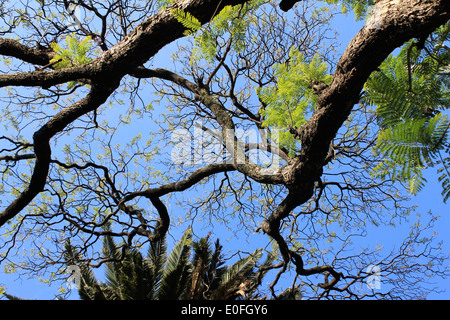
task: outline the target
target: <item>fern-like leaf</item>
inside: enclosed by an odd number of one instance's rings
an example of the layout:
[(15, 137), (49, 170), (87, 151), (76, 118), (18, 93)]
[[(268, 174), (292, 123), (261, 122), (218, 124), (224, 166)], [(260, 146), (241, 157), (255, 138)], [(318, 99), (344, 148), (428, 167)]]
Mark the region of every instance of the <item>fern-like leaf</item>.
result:
[(172, 11), (171, 12), (174, 17), (187, 29), (184, 33), (185, 35), (189, 35), (194, 33), (201, 29), (202, 25), (200, 21), (191, 14), (188, 12), (175, 8), (170, 10)]
[[(448, 77), (439, 74), (442, 66), (450, 64), (450, 57), (448, 50), (444, 50), (443, 43), (448, 40), (450, 26), (446, 24), (424, 43), (426, 51), (413, 40), (405, 44), (397, 57), (390, 56), (382, 64), (379, 71), (373, 73), (365, 84), (365, 93), (362, 99), (363, 103), (376, 106), (376, 113), (380, 130), (375, 150), (384, 156), (383, 162), (376, 166), (372, 173), (377, 177), (407, 182), (411, 192), (416, 193), (422, 189), (426, 181), (422, 175), (422, 170), (437, 164), (437, 155), (446, 146), (448, 138), (449, 121), (441, 114), (442, 110), (448, 109), (450, 105), (450, 96), (448, 89), (450, 83)], [(446, 197), (448, 191), (445, 177), (443, 174), (440, 178)]]
[(385, 179), (388, 175), (392, 179), (407, 182), (409, 187), (410, 192), (414, 194), (420, 191), (423, 187), (425, 180), (421, 174), (421, 170), (435, 165), (437, 153), (442, 147), (441, 141), (445, 139), (448, 122), (447, 118), (440, 113), (431, 119), (407, 119), (403, 122), (393, 127), (381, 131), (379, 135), (376, 147), (386, 158), (384, 162), (374, 168), (372, 175)]

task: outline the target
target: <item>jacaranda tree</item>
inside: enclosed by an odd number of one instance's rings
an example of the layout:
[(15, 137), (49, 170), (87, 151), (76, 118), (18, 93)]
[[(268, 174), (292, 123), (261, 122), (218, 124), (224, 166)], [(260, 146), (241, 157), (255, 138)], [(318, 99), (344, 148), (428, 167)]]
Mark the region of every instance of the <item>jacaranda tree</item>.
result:
[[(361, 1), (357, 0), (299, 1), (273, 0), (189, 0), (107, 1), (30, 0), (18, 2), (4, 1), (0, 4), (1, 112), (3, 132), (0, 136), (1, 194), (0, 225), (2, 237), (0, 259), (6, 271), (41, 276), (48, 282), (67, 279), (67, 239), (89, 268), (104, 267), (109, 255), (100, 249), (103, 239), (114, 239), (128, 252), (151, 247), (169, 235), (181, 239), (180, 227), (193, 226), (193, 237), (206, 229), (221, 239), (238, 239), (229, 255), (249, 254), (262, 247), (261, 254), (278, 253), (270, 265), (259, 266), (271, 281), (258, 287), (257, 295), (276, 297), (288, 287), (300, 289), (303, 299), (422, 298), (435, 289), (427, 283), (431, 278), (448, 275), (448, 262), (433, 231), (434, 216), (417, 218), (404, 200), (423, 185), (422, 168), (439, 164), (444, 197), (448, 198), (448, 121), (444, 115), (448, 104), (448, 23), (450, 7), (448, 0)], [(339, 38), (329, 24), (335, 15), (348, 12), (366, 23), (341, 52), (337, 49)], [(397, 234), (400, 222), (411, 228), (391, 252), (377, 245), (384, 237), (375, 240), (364, 237), (373, 228)]]

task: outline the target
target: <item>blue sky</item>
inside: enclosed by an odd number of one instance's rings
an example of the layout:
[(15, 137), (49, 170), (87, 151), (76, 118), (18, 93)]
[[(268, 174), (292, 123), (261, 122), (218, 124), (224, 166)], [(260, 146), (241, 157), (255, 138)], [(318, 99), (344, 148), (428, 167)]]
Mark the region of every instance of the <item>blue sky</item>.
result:
[[(443, 203), (441, 193), (441, 187), (437, 181), (436, 169), (432, 168), (426, 171), (426, 175), (428, 182), (423, 190), (416, 196), (411, 199), (411, 204), (418, 204), (418, 212), (426, 213), (430, 210), (434, 213), (441, 215), (436, 225), (436, 229), (438, 236), (444, 243), (443, 247), (445, 252), (450, 252), (450, 236), (448, 231), (450, 226), (450, 214), (448, 211), (448, 205)], [(0, 273), (0, 286), (6, 286), (9, 293), (28, 299), (52, 299), (56, 293), (58, 286), (50, 286), (40, 283), (38, 279), (28, 279), (22, 278), (18, 279), (16, 274), (6, 274)], [(363, 23), (355, 23), (352, 14), (345, 16), (341, 15), (337, 16), (334, 22), (337, 30), (340, 36), (339, 38), (342, 44), (340, 51), (344, 49), (346, 45), (357, 32)], [(447, 289), (446, 293), (437, 295), (433, 294), (429, 297), (433, 299), (450, 299), (450, 280), (440, 280), (437, 286), (442, 289)], [(389, 241), (396, 242), (401, 240), (401, 235), (394, 232), (387, 232), (380, 235), (380, 239), (384, 242)], [(233, 241), (223, 242), (225, 249), (232, 245)], [(167, 57), (164, 50), (158, 55)], [(76, 294), (70, 297), (76, 298)]]

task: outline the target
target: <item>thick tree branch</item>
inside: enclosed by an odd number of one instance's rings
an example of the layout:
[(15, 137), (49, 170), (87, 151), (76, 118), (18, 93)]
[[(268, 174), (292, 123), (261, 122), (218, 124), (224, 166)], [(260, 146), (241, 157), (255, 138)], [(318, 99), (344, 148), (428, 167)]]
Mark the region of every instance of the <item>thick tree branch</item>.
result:
[(149, 198), (152, 203), (157, 210), (160, 217), (160, 218), (157, 222), (157, 224), (154, 231), (148, 236), (150, 241), (152, 242), (160, 240), (166, 233), (168, 231), (170, 224), (170, 217), (169, 215), (166, 207), (159, 198), (160, 197), (153, 197), (153, 196)]
[[(245, 153), (249, 146), (242, 143), (237, 139), (234, 133), (235, 125), (231, 116), (227, 109), (214, 97), (210, 93), (208, 87), (200, 82), (196, 84), (169, 70), (163, 69), (150, 69), (139, 67), (129, 74), (138, 78), (148, 78), (153, 77), (170, 81), (180, 86), (196, 95), (197, 99), (213, 113), (217, 122), (222, 130), (222, 135), (220, 142), (225, 143), (228, 151), (232, 154), (233, 168), (255, 180), (262, 183), (278, 184), (283, 183), (283, 178), (279, 175), (273, 173), (269, 175), (264, 172), (264, 168), (250, 162)], [(267, 146), (266, 150), (275, 154), (281, 154), (281, 150)], [(209, 170), (209, 167), (204, 168)], [(281, 156), (285, 156), (283, 153)]]
[(91, 64), (86, 65), (55, 70), (38, 70), (31, 72), (25, 72), (10, 74), (4, 74), (0, 75), (0, 87), (13, 86), (38, 86), (44, 88), (48, 88), (55, 85), (77, 80), (94, 78), (93, 77), (96, 71), (92, 68)]
[(132, 76), (138, 78), (157, 78), (170, 81), (176, 84), (193, 93), (196, 93), (199, 87), (194, 83), (179, 75), (169, 70), (160, 68), (154, 69), (150, 69), (142, 67), (139, 67), (128, 73)]
[(294, 5), (298, 2), (303, 1), (301, 0), (282, 0), (280, 3), (280, 9), (286, 12), (293, 8)]
[(127, 195), (121, 202), (127, 202), (139, 196), (143, 196), (148, 198), (153, 197), (160, 197), (172, 192), (180, 192), (188, 189), (197, 183), (206, 178), (212, 175), (223, 172), (234, 171), (236, 170), (235, 166), (231, 164), (211, 164), (207, 166), (195, 171), (185, 179), (178, 182), (171, 183), (154, 188), (146, 189), (147, 190), (133, 192)]
[[(33, 135), (33, 139), (36, 158), (35, 167), (29, 185), (0, 215), (0, 226), (15, 216), (29, 204), (44, 188), (49, 168), (51, 152), (49, 141), (53, 136), (79, 117), (99, 107), (117, 87), (123, 76), (142, 65), (158, 52), (164, 46), (184, 36), (185, 29), (170, 12), (174, 7), (191, 13), (203, 24), (208, 22), (227, 5), (236, 5), (244, 3), (249, 0), (223, 0), (218, 3), (212, 0), (187, 0), (177, 2), (144, 21), (120, 42), (95, 60), (85, 65), (50, 71), (37, 71), (26, 73), (0, 75), (0, 87), (11, 86), (41, 86), (45, 88), (58, 84), (85, 78), (92, 80), (93, 89), (86, 97), (73, 105), (61, 111)], [(16, 43), (6, 43), (3, 49), (11, 54), (20, 55), (25, 59), (35, 58), (36, 54), (30, 53), (25, 54), (28, 49)], [(43, 60), (38, 62), (42, 64)]]
[(0, 55), (8, 56), (20, 59), (20, 60), (34, 64), (44, 66), (50, 63), (50, 60), (54, 57), (55, 53), (51, 49), (45, 48), (41, 48), (37, 49), (28, 47), (15, 40), (11, 39), (6, 39), (0, 38)]
[[(106, 80), (108, 81), (113, 78), (120, 79), (127, 74), (145, 63), (167, 44), (185, 36), (185, 29), (172, 14), (171, 10), (175, 8), (191, 13), (203, 24), (207, 23), (227, 5), (236, 5), (248, 2), (248, 0), (223, 0), (218, 2), (211, 0), (188, 0), (176, 2), (172, 5), (150, 17), (140, 24), (121, 41), (90, 63), (80, 66), (58, 70), (46, 71), (37, 71), (29, 73), (24, 73), (0, 75), (0, 87), (9, 86), (41, 86), (45, 88), (55, 85), (85, 78), (90, 79), (97, 83), (101, 83)], [(45, 65), (49, 62), (41, 57), (43, 51), (35, 51), (16, 42), (9, 42), (4, 39), (4, 52), (22, 59), (34, 61), (40, 65)]]
[(323, 170), (323, 166), (328, 153), (329, 147), (337, 132), (349, 115), (353, 107), (359, 100), (360, 93), (364, 84), (370, 75), (392, 51), (410, 39), (427, 34), (448, 21), (450, 17), (450, 2), (446, 0), (410, 0), (396, 1), (384, 0), (379, 3), (382, 21), (380, 28), (370, 28), (366, 26), (352, 39), (339, 61), (330, 86), (320, 91), (315, 112), (307, 122), (294, 133), (301, 139), (302, 147), (293, 164), (284, 168), (284, 177), (290, 193), (278, 207), (262, 224), (262, 230), (271, 236), (278, 244), (285, 261), (289, 261), (291, 255), (286, 243), (280, 233), (281, 220), (287, 217), (295, 207), (305, 202), (312, 196), (315, 182), (319, 180)]
[(25, 208), (40, 192), (44, 190), (49, 169), (51, 155), (50, 140), (54, 135), (61, 131), (69, 124), (81, 116), (95, 109), (105, 102), (108, 97), (116, 88), (117, 84), (109, 86), (105, 84), (101, 87), (93, 87), (90, 93), (84, 98), (69, 107), (64, 109), (55, 116), (37, 131), (33, 134), (33, 143), (36, 159), (35, 166), (28, 186), (4, 211), (0, 212), (0, 227), (9, 220), (13, 218)]

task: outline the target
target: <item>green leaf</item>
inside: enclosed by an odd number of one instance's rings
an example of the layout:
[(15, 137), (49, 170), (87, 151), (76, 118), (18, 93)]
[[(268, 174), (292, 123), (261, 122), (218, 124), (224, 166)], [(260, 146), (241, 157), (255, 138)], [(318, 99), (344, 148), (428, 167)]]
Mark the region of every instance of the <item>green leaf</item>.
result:
[(216, 55), (218, 43), (218, 41), (226, 35), (230, 35), (232, 47), (236, 52), (241, 52), (245, 46), (247, 31), (252, 20), (251, 17), (254, 13), (262, 4), (266, 3), (266, 0), (252, 0), (242, 5), (230, 6), (225, 6), (220, 13), (215, 16), (206, 28), (197, 34), (194, 39), (194, 46), (191, 57), (191, 66), (204, 58), (208, 63), (212, 63)]
[(297, 142), (289, 132), (289, 128), (300, 128), (306, 121), (307, 115), (313, 111), (316, 104), (317, 95), (312, 88), (313, 83), (323, 83), (327, 85), (331, 83), (332, 77), (327, 73), (328, 67), (326, 63), (322, 61), (319, 55), (315, 55), (310, 62), (305, 61), (304, 55), (296, 48), (293, 47), (290, 52), (289, 58), (289, 63), (278, 64), (274, 66), (276, 82), (276, 85), (269, 86), (257, 89), (257, 93), (260, 99), (267, 105), (265, 109), (261, 111), (261, 115), (264, 117), (263, 126), (282, 130), (279, 134), (279, 143), (281, 147), (286, 148), (291, 156), (294, 155), (297, 148)]
[(54, 43), (51, 44), (51, 48), (56, 52), (55, 56), (49, 61), (52, 62), (60, 61), (53, 66), (57, 69), (76, 66), (81, 65), (88, 63), (94, 59), (89, 56), (93, 45), (93, 42), (91, 36), (87, 36), (81, 41), (75, 33), (72, 33), (65, 38), (65, 47), (62, 47), (60, 44)]
[(441, 175), (438, 177), (438, 181), (441, 183), (442, 187), (442, 191), (441, 193), (443, 197), (443, 201), (446, 202), (450, 197), (450, 158), (447, 158), (443, 159), (439, 162), (442, 167), (438, 169), (437, 173)]
[[(415, 194), (423, 188), (425, 180), (422, 175), (422, 170), (437, 164), (437, 155), (446, 146), (448, 138), (449, 120), (440, 112), (450, 107), (449, 78), (440, 74), (441, 66), (450, 64), (450, 55), (442, 44), (448, 40), (449, 24), (438, 29), (435, 34), (425, 42), (425, 50), (419, 50), (413, 39), (404, 45), (397, 56), (391, 55), (383, 62), (378, 71), (373, 73), (365, 84), (365, 92), (362, 99), (363, 103), (376, 106), (376, 114), (380, 130), (374, 151), (384, 156), (384, 161), (374, 168), (372, 173), (375, 177), (386, 178), (399, 181), (406, 182), (411, 193)], [(447, 197), (447, 185), (442, 175), (441, 180), (443, 187), (443, 196)]]
[(202, 25), (200, 21), (191, 14), (182, 10), (175, 8), (171, 10), (171, 14), (187, 29), (184, 34), (189, 35), (194, 33), (201, 29)]
[[(66, 46), (61, 46), (60, 44), (54, 43), (51, 44), (51, 47), (55, 53), (55, 56), (50, 60), (51, 64), (55, 62), (54, 67), (55, 69), (59, 69), (66, 68), (83, 65), (88, 63), (92, 61), (93, 59), (92, 55), (96, 53), (93, 47), (94, 43), (91, 36), (87, 36), (81, 41), (74, 32), (66, 37), (64, 42)], [(75, 81), (68, 82), (68, 89), (71, 89), (79, 82)]]
[(422, 169), (433, 166), (437, 153), (442, 147), (441, 140), (445, 139), (447, 134), (446, 131), (449, 122), (446, 117), (441, 114), (437, 114), (436, 116), (430, 119), (406, 119), (405, 121), (394, 126), (383, 130), (379, 134), (377, 144), (375, 148), (386, 157), (385, 161), (373, 169), (373, 176), (383, 178), (389, 177), (392, 179), (408, 183), (410, 192), (414, 195), (422, 189), (425, 181), (421, 173)]

